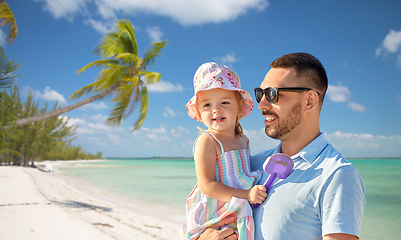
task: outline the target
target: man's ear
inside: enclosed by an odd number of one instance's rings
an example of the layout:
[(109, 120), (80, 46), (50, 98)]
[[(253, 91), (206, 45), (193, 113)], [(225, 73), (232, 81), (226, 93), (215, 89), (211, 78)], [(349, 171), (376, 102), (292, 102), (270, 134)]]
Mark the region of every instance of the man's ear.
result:
[(308, 111), (313, 109), (314, 108), (318, 107), (319, 100), (319, 96), (316, 91), (311, 90), (307, 92), (306, 99), (306, 110)]

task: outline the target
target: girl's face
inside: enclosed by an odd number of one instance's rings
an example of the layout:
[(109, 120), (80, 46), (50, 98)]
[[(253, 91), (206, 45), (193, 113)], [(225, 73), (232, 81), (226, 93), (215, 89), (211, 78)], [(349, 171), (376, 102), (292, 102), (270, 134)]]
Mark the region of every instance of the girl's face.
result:
[(234, 91), (227, 90), (221, 89), (211, 89), (213, 90), (199, 91), (197, 97), (197, 107), (198, 113), (201, 118), (202, 122), (211, 130), (218, 132), (233, 132), (236, 124), (236, 120), (243, 107), (243, 100), (240, 100), (240, 96), (238, 92)]

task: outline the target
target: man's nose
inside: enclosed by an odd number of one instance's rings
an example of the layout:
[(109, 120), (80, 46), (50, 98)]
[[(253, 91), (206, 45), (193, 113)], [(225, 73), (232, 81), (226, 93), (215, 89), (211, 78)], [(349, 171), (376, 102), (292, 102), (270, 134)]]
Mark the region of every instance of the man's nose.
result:
[(261, 110), (271, 109), (272, 105), (272, 103), (271, 103), (266, 99), (265, 95), (263, 95), (261, 100), (260, 101), (258, 105), (258, 108)]

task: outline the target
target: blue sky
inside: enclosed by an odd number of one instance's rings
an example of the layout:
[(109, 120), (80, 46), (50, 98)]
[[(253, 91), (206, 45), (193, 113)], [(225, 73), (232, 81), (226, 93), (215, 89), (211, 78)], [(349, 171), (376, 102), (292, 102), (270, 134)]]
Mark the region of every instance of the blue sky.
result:
[[(205, 62), (213, 61), (233, 67), (239, 74), (243, 88), (252, 94), (254, 88), (259, 86), (273, 60), (285, 54), (295, 52), (308, 52), (319, 58), (325, 67), (329, 78), (329, 90), (324, 103), (321, 115), (321, 130), (326, 132), (333, 145), (347, 157), (401, 157), (401, 1), (359, 1), (235, 0), (68, 0), (20, 0), (7, 1), (16, 18), (19, 32), (16, 41), (10, 45), (4, 45), (5, 27), (0, 34), (0, 40), (9, 59), (21, 63), (20, 76), (16, 82), (24, 99), (30, 90), (38, 102), (53, 104), (57, 99), (63, 107), (76, 101), (67, 101), (73, 92), (91, 83), (96, 79), (99, 69), (91, 69), (77, 76), (76, 71), (90, 62), (100, 59), (91, 52), (106, 32), (113, 28), (116, 19), (129, 19), (134, 26), (138, 46), (141, 53), (154, 41), (168, 39), (169, 43), (162, 56), (148, 69), (162, 74), (162, 81), (158, 86), (149, 86), (150, 98), (148, 115), (140, 131), (131, 132), (131, 127), (137, 116), (136, 112), (117, 128), (106, 125), (105, 121), (112, 108), (109, 97), (65, 114), (70, 117), (69, 124), (78, 126), (76, 144), (93, 153), (101, 150), (106, 157), (192, 156), (192, 144), (199, 132), (196, 127), (203, 125), (187, 116), (185, 105), (193, 95), (192, 78), (197, 68)], [(265, 136), (262, 112), (256, 106), (254, 111), (241, 122), (250, 141), (252, 154), (277, 146), (278, 142)]]

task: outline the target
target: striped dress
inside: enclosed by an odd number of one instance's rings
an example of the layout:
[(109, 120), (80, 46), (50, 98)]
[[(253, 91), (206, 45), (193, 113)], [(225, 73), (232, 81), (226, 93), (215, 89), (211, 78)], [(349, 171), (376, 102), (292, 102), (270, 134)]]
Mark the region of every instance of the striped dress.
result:
[[(220, 201), (209, 197), (202, 193), (197, 184), (187, 198), (186, 209), (186, 221), (182, 228), (182, 235), (183, 239), (195, 239), (208, 227), (218, 222), (234, 212), (237, 212), (237, 221), (234, 227), (238, 235), (238, 239), (243, 240), (247, 240), (254, 239), (254, 224), (252, 216), (252, 210), (250, 205), (246, 199), (241, 199), (233, 197), (230, 202)], [(233, 150), (225, 152), (221, 143), (212, 133), (205, 132), (213, 137), (220, 145), (222, 151), (221, 155), (216, 156), (216, 171), (215, 175), (216, 180), (234, 188), (249, 189), (253, 187), (261, 178), (261, 171), (251, 171), (250, 166), (250, 156), (249, 149)]]

